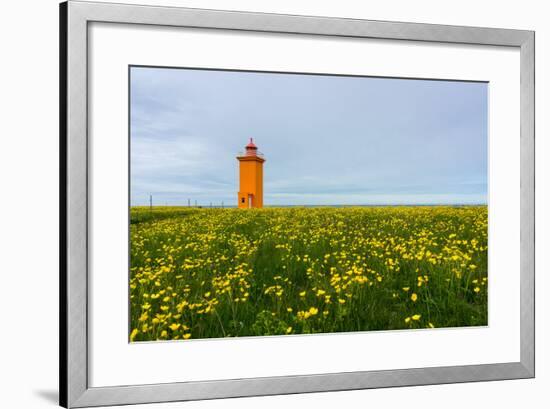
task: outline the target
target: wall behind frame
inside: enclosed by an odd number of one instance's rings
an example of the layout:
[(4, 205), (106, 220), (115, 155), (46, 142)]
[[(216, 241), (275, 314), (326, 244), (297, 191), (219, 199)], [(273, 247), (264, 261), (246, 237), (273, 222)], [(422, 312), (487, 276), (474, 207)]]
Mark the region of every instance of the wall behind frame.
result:
[[(24, 2), (6, 2), (0, 6), (0, 12), (5, 17), (0, 29), (2, 63), (0, 67), (0, 137), (0, 216), (1, 287), (0, 307), (3, 332), (0, 339), (0, 377), (3, 392), (0, 398), (0, 406), (7, 408), (45, 408), (57, 406), (58, 318), (58, 14), (58, 2), (53, 0), (28, 0)], [(369, 2), (346, 0), (263, 0), (149, 0), (142, 3), (150, 4), (354, 18), (525, 29), (536, 30), (536, 162), (537, 180), (536, 283), (537, 305), (536, 326), (537, 355), (536, 380), (527, 380), (314, 394), (136, 406), (134, 408), (228, 408), (333, 407), (337, 405), (350, 408), (363, 407), (367, 402), (373, 407), (390, 405), (429, 408), (497, 407), (502, 408), (528, 407), (541, 408), (548, 404), (547, 389), (550, 385), (550, 355), (542, 346), (549, 343), (550, 321), (548, 317), (550, 281), (544, 273), (550, 271), (550, 255), (544, 253), (550, 246), (550, 223), (548, 213), (542, 210), (550, 207), (550, 162), (545, 160), (550, 154), (550, 144), (545, 136), (550, 135), (550, 85), (550, 30), (545, 2), (534, 0), (518, 2), (455, 0), (444, 2), (436, 0), (380, 0)], [(125, 4), (132, 1), (116, 0)]]

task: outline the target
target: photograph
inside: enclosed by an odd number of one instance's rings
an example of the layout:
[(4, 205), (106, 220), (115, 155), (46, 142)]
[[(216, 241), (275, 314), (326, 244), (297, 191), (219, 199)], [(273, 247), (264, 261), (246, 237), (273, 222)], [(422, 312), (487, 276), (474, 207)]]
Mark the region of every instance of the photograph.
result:
[(128, 335), (130, 342), (189, 340), (233, 337), (276, 336), (404, 330), (435, 331), (440, 328), (488, 326), (488, 82), (377, 77), (315, 73), (267, 72), (201, 68), (140, 66), (129, 66), (129, 314)]

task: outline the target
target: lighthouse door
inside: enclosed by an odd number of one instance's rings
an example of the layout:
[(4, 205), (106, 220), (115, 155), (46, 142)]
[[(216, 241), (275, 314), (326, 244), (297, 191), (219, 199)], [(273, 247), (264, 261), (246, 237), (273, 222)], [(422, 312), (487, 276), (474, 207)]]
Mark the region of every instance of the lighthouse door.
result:
[(248, 197), (248, 208), (252, 208), (252, 199), (253, 195), (251, 194), (249, 194)]

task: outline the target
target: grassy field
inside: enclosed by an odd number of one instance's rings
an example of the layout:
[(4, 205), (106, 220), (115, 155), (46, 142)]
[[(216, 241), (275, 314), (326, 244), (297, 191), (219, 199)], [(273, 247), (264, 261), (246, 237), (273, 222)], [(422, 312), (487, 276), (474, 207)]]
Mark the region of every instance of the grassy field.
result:
[(130, 341), (293, 334), (487, 325), (487, 207), (473, 207), (386, 207), (223, 209), (201, 209), (181, 207), (135, 207), (131, 209)]

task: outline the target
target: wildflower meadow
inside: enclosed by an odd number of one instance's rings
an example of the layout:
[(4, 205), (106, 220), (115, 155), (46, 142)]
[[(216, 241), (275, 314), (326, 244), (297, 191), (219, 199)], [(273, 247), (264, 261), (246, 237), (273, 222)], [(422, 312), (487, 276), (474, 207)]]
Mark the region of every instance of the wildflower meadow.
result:
[(487, 233), (487, 206), (353, 207), (297, 207), (256, 209), (172, 207), (132, 207), (130, 213), (130, 341), (141, 341), (345, 332), (355, 331), (425, 329), (445, 327), (484, 326), (488, 321)]

